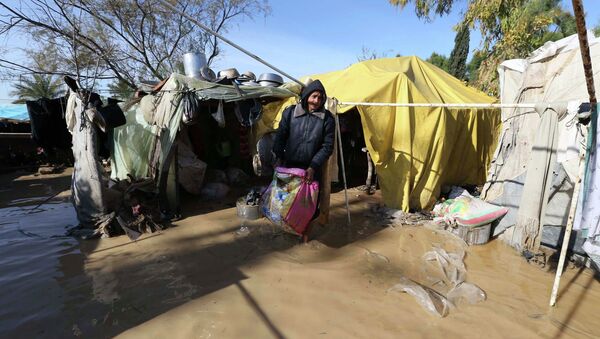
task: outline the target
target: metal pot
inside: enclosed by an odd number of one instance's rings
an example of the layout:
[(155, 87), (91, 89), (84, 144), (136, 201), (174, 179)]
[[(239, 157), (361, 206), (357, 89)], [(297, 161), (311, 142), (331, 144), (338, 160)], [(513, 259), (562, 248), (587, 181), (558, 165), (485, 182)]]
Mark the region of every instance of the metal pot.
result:
[(276, 83), (279, 85), (283, 84), (283, 79), (280, 75), (272, 73), (264, 73), (259, 76), (258, 80), (259, 84), (261, 81), (268, 81)]
[(236, 68), (229, 68), (231, 69), (227, 69), (219, 71), (218, 76), (218, 78), (235, 79), (239, 77), (240, 75)]
[(245, 82), (241, 82), (240, 85), (245, 86), (261, 86), (258, 82), (254, 81), (243, 81)]
[(238, 78), (243, 79), (245, 79), (242, 81), (256, 81), (256, 77), (254, 73), (250, 71), (246, 71)]
[(198, 53), (190, 52), (192, 53), (187, 53), (183, 55), (183, 61), (185, 74), (186, 76), (198, 79), (202, 79), (201, 69), (206, 65), (206, 58), (203, 53)]
[(214, 82), (217, 78), (216, 75), (213, 70), (208, 67), (209, 66), (203, 66), (201, 70), (201, 75), (203, 79), (210, 82)]
[(281, 85), (282, 83), (272, 81), (264, 80), (260, 80), (259, 82), (260, 86), (269, 87), (277, 87)]

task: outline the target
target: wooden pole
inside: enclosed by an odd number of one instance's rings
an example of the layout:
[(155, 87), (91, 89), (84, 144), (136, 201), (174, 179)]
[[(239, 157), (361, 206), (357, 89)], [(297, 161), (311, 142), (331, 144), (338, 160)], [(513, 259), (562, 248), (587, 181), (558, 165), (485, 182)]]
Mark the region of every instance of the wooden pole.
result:
[[(320, 187), (320, 199), (319, 206), (320, 212), (319, 216), (317, 220), (321, 225), (326, 225), (329, 221), (330, 208), (331, 196), (331, 192), (332, 170), (334, 162), (337, 161), (336, 151), (336, 147), (335, 145), (337, 137), (337, 131), (334, 138), (334, 150), (332, 154), (325, 163), (322, 169), (322, 177), (321, 181), (322, 187)], [(337, 114), (337, 105), (333, 105), (330, 109), (333, 115)]]
[(586, 82), (590, 102), (592, 105), (592, 109), (595, 109), (597, 102), (595, 91), (593, 73), (590, 53), (585, 20), (585, 14), (581, 0), (572, 0), (572, 3), (577, 25), (577, 29), (581, 54)]
[[(342, 142), (341, 138), (341, 134), (338, 115), (336, 109), (336, 114), (334, 114), (336, 129), (336, 133), (338, 137), (339, 154), (341, 159), (342, 171), (344, 185), (345, 203), (347, 212), (348, 230), (350, 233), (351, 219), (349, 208), (349, 203), (347, 191), (347, 184), (345, 168)], [(337, 102), (334, 102), (334, 105), (337, 106)], [(332, 99), (336, 101), (338, 99)]]
[[(564, 236), (559, 260), (550, 300), (550, 306), (555, 306), (559, 287), (567, 251), (573, 226), (574, 220), (582, 179), (585, 173), (585, 157), (586, 151), (585, 146), (580, 150), (579, 169), (574, 188), (568, 220)], [(592, 110), (596, 110), (596, 101), (591, 60), (588, 41), (583, 7), (580, 0), (572, 0), (573, 8), (576, 20), (579, 42), (587, 88)]]
[(581, 148), (579, 156), (579, 166), (578, 177), (577, 175), (571, 202), (566, 229), (563, 238), (563, 242), (561, 248), (560, 256), (557, 268), (552, 290), (550, 302), (550, 307), (555, 305), (565, 260), (571, 236), (578, 199), (582, 180), (585, 170), (585, 147)]

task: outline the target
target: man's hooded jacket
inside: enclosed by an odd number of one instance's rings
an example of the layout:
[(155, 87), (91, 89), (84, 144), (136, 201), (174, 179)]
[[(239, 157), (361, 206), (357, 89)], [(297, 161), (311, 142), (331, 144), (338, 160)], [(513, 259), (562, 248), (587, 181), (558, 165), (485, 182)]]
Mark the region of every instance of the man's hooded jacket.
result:
[[(332, 114), (324, 108), (326, 97), (325, 89), (319, 80), (315, 80), (303, 89), (301, 96), (301, 104), (288, 107), (283, 113), (275, 139), (273, 150), (278, 159), (282, 159), (286, 167), (306, 168), (311, 167), (318, 172), (333, 152), (335, 127), (335, 122)], [(321, 106), (312, 112), (308, 112), (308, 97), (315, 91), (321, 92), (323, 97)]]

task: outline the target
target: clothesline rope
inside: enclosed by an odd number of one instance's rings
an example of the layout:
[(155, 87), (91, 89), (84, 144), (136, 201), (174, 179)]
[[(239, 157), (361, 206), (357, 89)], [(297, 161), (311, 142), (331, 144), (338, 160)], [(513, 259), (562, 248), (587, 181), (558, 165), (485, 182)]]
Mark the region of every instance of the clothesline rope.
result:
[(361, 102), (338, 102), (338, 105), (342, 106), (367, 106), (400, 107), (421, 107), (432, 108), (436, 107), (451, 108), (492, 108), (496, 109), (501, 108), (523, 108), (534, 109), (537, 104), (531, 103), (500, 104), (478, 103), (383, 103)]

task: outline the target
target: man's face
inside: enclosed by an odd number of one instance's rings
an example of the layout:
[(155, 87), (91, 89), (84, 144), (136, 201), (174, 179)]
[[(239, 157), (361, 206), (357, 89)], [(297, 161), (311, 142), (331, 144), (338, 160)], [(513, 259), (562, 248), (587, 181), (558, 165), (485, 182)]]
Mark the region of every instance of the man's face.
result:
[(323, 100), (323, 96), (321, 92), (317, 91), (313, 91), (309, 96), (307, 100), (308, 106), (309, 111), (313, 111), (318, 109), (321, 105)]

